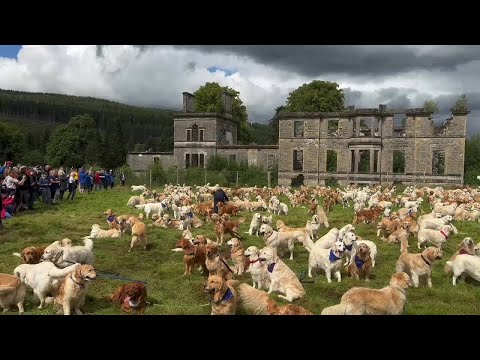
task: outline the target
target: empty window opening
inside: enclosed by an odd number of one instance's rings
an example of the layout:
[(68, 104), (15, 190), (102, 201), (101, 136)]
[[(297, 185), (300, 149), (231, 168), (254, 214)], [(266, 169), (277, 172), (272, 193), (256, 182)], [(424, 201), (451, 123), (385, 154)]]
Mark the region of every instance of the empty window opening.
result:
[(380, 136), (380, 133), (378, 127), (378, 121), (376, 118), (372, 117), (367, 117), (363, 118), (360, 118), (359, 125), (359, 136), (363, 137), (367, 137)]
[(393, 153), (393, 173), (405, 173), (405, 150), (394, 150)]
[(192, 127), (192, 133), (191, 138), (192, 136), (192, 141), (194, 141), (194, 142), (198, 141), (199, 137), (198, 125), (196, 124), (195, 123)]
[(204, 141), (204, 131), (205, 130), (201, 129), (199, 131), (199, 141)]
[(156, 165), (160, 164), (160, 157), (156, 156), (153, 160), (154, 160), (154, 165)]
[(193, 167), (198, 167), (199, 163), (199, 158), (198, 154), (192, 154), (191, 159), (192, 160), (191, 165)]
[(304, 135), (304, 121), (294, 121), (294, 137), (303, 137)]
[(189, 143), (191, 140), (191, 130), (189, 129), (190, 130), (186, 130), (186, 134), (187, 140)]
[(201, 168), (205, 167), (205, 154), (200, 154), (200, 158), (199, 156), (200, 162), (200, 167), (203, 167)]
[(328, 136), (337, 137), (338, 137), (338, 130), (339, 120), (337, 119), (333, 119), (335, 120), (328, 120)]
[(185, 168), (189, 168), (190, 166), (190, 154), (186, 154), (185, 157)]
[(370, 150), (360, 150), (359, 153), (359, 159), (358, 172), (361, 173), (369, 173), (370, 171)]
[(393, 136), (396, 137), (404, 137), (405, 135), (406, 120), (407, 118), (406, 114), (395, 114), (393, 118)]
[(350, 170), (352, 173), (355, 172), (355, 161), (356, 163), (355, 156), (355, 151), (353, 150), (351, 150), (351, 170)]
[(301, 172), (303, 169), (303, 150), (293, 150), (293, 170), (296, 171), (300, 170)]
[(432, 174), (435, 175), (441, 175), (445, 174), (445, 151), (441, 151), (435, 150), (437, 151), (433, 151), (432, 158)]
[(229, 159), (231, 162), (235, 162), (236, 160), (236, 154), (231, 154), (229, 155)]
[(337, 172), (337, 151), (333, 150), (327, 150), (327, 156), (326, 171), (329, 172)]
[(374, 150), (374, 173), (378, 173), (380, 172), (379, 165), (379, 150)]

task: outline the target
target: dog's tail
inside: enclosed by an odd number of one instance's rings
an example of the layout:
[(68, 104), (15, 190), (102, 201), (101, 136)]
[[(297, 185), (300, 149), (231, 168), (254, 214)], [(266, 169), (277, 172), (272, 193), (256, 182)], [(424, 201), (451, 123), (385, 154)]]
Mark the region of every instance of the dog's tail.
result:
[(22, 258), (20, 253), (13, 253), (12, 255), (17, 257)]
[(444, 269), (445, 273), (447, 273), (447, 274), (451, 272), (452, 271), (452, 267), (453, 261), (447, 261), (445, 266)]
[(85, 248), (89, 250), (93, 250), (93, 240), (91, 238), (87, 237), (88, 238), (84, 238), (84, 242)]
[(344, 304), (341, 303), (339, 304), (324, 308), (321, 313), (321, 315), (346, 315), (347, 306)]
[(326, 221), (325, 219), (324, 224), (325, 228), (329, 229), (328, 228), (330, 227), (327, 219)]

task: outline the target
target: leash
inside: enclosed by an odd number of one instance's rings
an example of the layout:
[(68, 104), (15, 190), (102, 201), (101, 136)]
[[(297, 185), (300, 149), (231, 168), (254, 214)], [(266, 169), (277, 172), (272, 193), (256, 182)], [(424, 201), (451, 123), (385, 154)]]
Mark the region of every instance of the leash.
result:
[(220, 258), (223, 263), (231, 273), (234, 273), (226, 262), (221, 258)]
[[(95, 272), (98, 273), (100, 278), (104, 278), (122, 280), (133, 282), (138, 282), (146, 285), (148, 284), (144, 281), (136, 280), (135, 279), (127, 278), (115, 273), (104, 271), (99, 269), (95, 269)], [(64, 262), (69, 263), (73, 265), (76, 262), (72, 262), (67, 260), (63, 260)]]

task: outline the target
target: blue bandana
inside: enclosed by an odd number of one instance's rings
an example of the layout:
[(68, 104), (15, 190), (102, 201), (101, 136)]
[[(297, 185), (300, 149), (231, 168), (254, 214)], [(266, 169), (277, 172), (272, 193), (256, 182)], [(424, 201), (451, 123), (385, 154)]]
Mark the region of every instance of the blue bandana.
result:
[(352, 244), (348, 246), (346, 244), (345, 247), (348, 251), (351, 251), (353, 246), (353, 242)]
[(366, 261), (364, 261), (357, 256), (356, 255), (354, 262), (355, 260), (355, 263), (358, 269), (362, 269), (363, 265), (364, 267), (365, 262)]
[(227, 301), (233, 298), (233, 294), (231, 290), (230, 289), (229, 287), (227, 291), (222, 299), (222, 301)]
[(164, 208), (166, 208), (166, 205), (163, 203), (161, 203), (161, 206)]
[(116, 218), (116, 216), (114, 215), (112, 215), (108, 217), (107, 220), (109, 222), (113, 222)]
[(275, 263), (273, 263), (267, 266), (267, 268), (268, 272), (272, 273), (275, 265), (277, 264)]
[(190, 213), (187, 214), (188, 217), (192, 219), (193, 219), (194, 215), (191, 211)]
[(330, 251), (329, 260), (332, 262), (334, 262), (341, 259), (341, 258), (336, 256), (333, 251), (333, 250)]

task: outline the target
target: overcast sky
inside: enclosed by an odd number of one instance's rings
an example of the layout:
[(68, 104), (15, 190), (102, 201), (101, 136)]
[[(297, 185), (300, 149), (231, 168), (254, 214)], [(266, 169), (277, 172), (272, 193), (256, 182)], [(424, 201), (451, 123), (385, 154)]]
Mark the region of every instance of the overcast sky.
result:
[(240, 91), (240, 96), (247, 108), (250, 122), (265, 122), (274, 115), (275, 108), (284, 104), (289, 92), (315, 79), (339, 82), (346, 95), (346, 104), (358, 107), (377, 107), (381, 102), (391, 108), (420, 107), (426, 99), (434, 99), (440, 104), (441, 113), (436, 118), (443, 121), (449, 114), (449, 110), (462, 92), (467, 94), (471, 112), (468, 126), (470, 134), (480, 132), (480, 89), (480, 46), (415, 45), (411, 46), (370, 46), (277, 46), (254, 45), (248, 46), (135, 46), (127, 45), (89, 46), (23, 45), (14, 51), (9, 47), (0, 46), (0, 88), (38, 92), (47, 92), (103, 98), (133, 105), (166, 108), (177, 110), (181, 108), (183, 91), (193, 92), (206, 82), (217, 82)]

